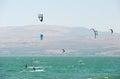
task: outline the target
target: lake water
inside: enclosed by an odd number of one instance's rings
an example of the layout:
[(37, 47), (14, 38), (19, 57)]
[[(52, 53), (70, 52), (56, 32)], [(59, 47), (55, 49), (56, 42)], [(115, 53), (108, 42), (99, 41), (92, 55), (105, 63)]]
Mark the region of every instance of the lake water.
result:
[(20, 56), (22, 57), (15, 56), (17, 57), (13, 56), (15, 57), (0, 57), (0, 79), (120, 79), (120, 57), (85, 57), (67, 56), (33, 56)]

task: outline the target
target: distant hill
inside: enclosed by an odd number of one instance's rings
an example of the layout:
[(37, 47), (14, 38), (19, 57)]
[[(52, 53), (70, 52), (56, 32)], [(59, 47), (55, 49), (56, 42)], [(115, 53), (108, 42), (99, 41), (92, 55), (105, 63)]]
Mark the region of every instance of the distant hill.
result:
[[(98, 29), (98, 35), (96, 39), (94, 39), (94, 34), (92, 30), (82, 27), (69, 27), (50, 25), (29, 25), (27, 26), (18, 26), (11, 27), (13, 26), (5, 27), (0, 27), (0, 56), (5, 56), (28, 55), (32, 56), (31, 55), (39, 56), (37, 55), (64, 55), (62, 56), (70, 55), (89, 56), (120, 56), (120, 43), (119, 45), (120, 39), (120, 35), (116, 33), (115, 32), (112, 36), (108, 29), (108, 32), (100, 32)], [(44, 36), (43, 40), (40, 40), (39, 35), (41, 34), (45, 35)], [(62, 49), (64, 49), (67, 51), (64, 53), (62, 53)]]

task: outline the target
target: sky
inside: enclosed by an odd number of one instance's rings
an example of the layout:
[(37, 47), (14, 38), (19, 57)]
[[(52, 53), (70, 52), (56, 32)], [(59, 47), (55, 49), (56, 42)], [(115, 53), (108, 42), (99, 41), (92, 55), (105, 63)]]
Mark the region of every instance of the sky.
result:
[[(51, 25), (55, 25), (71, 27), (79, 27), (94, 28), (98, 30), (104, 31), (108, 31), (108, 29), (113, 28), (115, 32), (119, 32), (120, 34), (120, 0), (0, 0), (0, 27), (10, 26), (14, 26), (19, 27), (17, 26), (32, 25), (37, 25), (42, 24)], [(39, 13), (43, 13), (44, 17), (44, 21), (41, 23), (38, 19), (38, 15)]]

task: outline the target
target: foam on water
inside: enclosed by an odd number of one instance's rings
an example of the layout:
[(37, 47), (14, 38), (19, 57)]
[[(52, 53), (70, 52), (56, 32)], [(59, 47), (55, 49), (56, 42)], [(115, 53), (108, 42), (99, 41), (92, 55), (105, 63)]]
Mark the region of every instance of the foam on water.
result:
[(108, 79), (110, 77), (104, 77), (104, 79)]
[(35, 69), (41, 68), (45, 68), (41, 66), (28, 66), (28, 68), (37, 68)]
[(24, 70), (20, 71), (21, 73), (26, 72), (44, 72), (46, 70), (42, 69), (39, 69), (35, 70)]
[(93, 79), (91, 78), (86, 78), (89, 79)]
[(40, 70), (33, 70), (28, 72), (44, 72), (44, 70), (42, 69)]

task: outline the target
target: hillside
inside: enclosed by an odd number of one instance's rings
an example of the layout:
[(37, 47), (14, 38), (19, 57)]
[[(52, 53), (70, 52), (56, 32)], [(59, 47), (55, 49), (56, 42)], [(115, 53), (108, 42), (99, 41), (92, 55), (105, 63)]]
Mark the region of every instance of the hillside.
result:
[[(99, 34), (97, 38), (95, 40), (94, 38), (94, 34), (92, 30), (86, 28), (80, 27), (69, 27), (50, 25), (28, 25), (30, 26), (25, 26), (11, 27), (13, 26), (5, 27), (0, 27), (0, 56), (14, 56), (19, 55), (17, 56), (25, 55), (23, 56), (27, 55), (31, 56), (32, 55), (38, 56), (39, 55), (78, 55), (82, 56), (86, 55), (93, 56), (120, 56), (120, 43), (119, 45), (120, 39), (119, 34), (115, 33), (112, 36), (109, 31), (107, 32), (102, 32), (98, 31)], [(45, 35), (44, 36), (43, 40), (40, 40), (39, 35), (41, 34)], [(63, 54), (61, 49), (65, 49), (66, 50), (65, 54), (64, 52)]]

